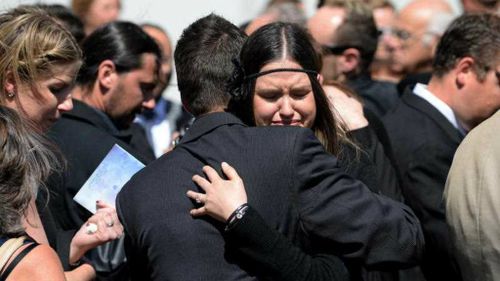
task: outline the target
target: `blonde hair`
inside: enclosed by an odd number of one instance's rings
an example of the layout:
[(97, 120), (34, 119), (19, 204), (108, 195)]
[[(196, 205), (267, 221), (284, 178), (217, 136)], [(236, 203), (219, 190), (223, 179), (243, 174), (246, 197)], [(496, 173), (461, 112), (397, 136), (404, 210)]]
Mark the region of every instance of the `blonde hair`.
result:
[[(13, 79), (16, 85), (23, 83), (36, 90), (36, 82), (41, 78), (51, 75), (53, 67), (73, 63), (80, 63), (82, 59), (82, 53), (74, 37), (61, 25), (56, 20), (40, 9), (31, 7), (27, 8), (25, 7), (12, 10), (0, 15), (0, 81), (3, 85), (0, 89), (0, 104), (5, 104), (6, 95), (4, 86), (8, 79)], [(17, 102), (19, 102), (18, 95), (16, 95)], [(38, 91), (33, 91), (36, 96)]]

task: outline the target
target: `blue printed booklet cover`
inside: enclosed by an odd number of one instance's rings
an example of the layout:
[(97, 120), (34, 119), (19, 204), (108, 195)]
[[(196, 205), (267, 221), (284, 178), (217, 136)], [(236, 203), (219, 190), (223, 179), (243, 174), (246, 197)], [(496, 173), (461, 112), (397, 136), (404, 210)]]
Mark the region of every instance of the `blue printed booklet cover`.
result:
[(118, 193), (128, 180), (137, 172), (145, 166), (142, 163), (118, 145), (116, 143), (103, 160), (75, 196), (74, 200), (91, 212), (96, 213), (96, 201), (101, 200), (115, 207), (115, 200)]

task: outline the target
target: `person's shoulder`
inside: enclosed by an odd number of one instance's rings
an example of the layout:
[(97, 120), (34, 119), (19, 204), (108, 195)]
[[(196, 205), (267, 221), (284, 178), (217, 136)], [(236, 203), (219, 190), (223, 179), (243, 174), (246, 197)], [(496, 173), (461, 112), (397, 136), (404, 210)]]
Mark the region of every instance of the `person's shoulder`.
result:
[(55, 251), (49, 246), (44, 244), (40, 244), (33, 248), (20, 262), (12, 273), (12, 277), (16, 280), (50, 280), (54, 281), (65, 280), (62, 265)]
[(282, 151), (294, 146), (298, 143), (304, 142), (305, 141), (316, 140), (316, 137), (314, 133), (311, 129), (297, 126), (263, 126), (261, 127), (256, 127), (248, 128), (247, 133), (247, 140), (251, 140), (251, 143), (265, 144), (269, 150), (274, 150), (282, 152)]
[(399, 94), (397, 90), (396, 84), (393, 83), (388, 81), (376, 80), (372, 80), (371, 85), (371, 86), (379, 91), (380, 91), (379, 94), (384, 95), (390, 94), (391, 95), (399, 96)]
[(262, 137), (279, 136), (286, 136), (291, 137), (306, 133), (312, 133), (312, 129), (296, 126), (261, 126), (257, 127), (246, 127), (245, 130), (247, 133)]
[(134, 198), (139, 194), (147, 193), (155, 189), (157, 184), (163, 184), (165, 179), (172, 174), (172, 170), (177, 168), (180, 165), (177, 157), (178, 152), (174, 151), (167, 152), (168, 153), (153, 161), (133, 175), (130, 180), (126, 183), (118, 195), (120, 197)]
[(479, 155), (485, 155), (493, 153), (500, 153), (500, 138), (496, 130), (500, 127), (500, 111), (499, 111), (488, 119), (484, 121), (468, 133), (460, 145), (458, 150), (462, 153), (473, 153)]
[(73, 145), (73, 142), (82, 143), (83, 146), (87, 143), (96, 144), (88, 139), (99, 140), (97, 143), (101, 143), (107, 140), (111, 141), (114, 137), (108, 132), (102, 129), (97, 127), (90, 123), (77, 119), (62, 116), (49, 130), (48, 135), (56, 141), (61, 143), (68, 142), (72, 142), (69, 144)]
[(427, 123), (430, 119), (427, 115), (413, 107), (409, 105), (406, 100), (400, 100), (393, 109), (389, 111), (386, 115), (382, 117), (382, 121), (387, 130), (389, 134), (394, 133), (400, 132), (413, 131), (424, 128), (423, 124)]

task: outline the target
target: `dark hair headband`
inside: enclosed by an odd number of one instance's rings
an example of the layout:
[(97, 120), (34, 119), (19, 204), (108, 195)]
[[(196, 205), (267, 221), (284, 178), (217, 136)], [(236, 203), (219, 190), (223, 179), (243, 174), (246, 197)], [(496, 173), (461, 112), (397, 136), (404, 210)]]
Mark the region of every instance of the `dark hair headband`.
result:
[(278, 69), (274, 69), (266, 71), (255, 73), (244, 77), (244, 80), (248, 80), (260, 77), (261, 76), (276, 72), (301, 72), (309, 74), (318, 75), (318, 74), (316, 71), (304, 69), (290, 68), (276, 68)]
[(301, 72), (309, 74), (318, 75), (317, 71), (303, 69), (291, 68), (283, 68), (273, 69), (268, 71), (260, 72), (248, 75), (247, 76), (245, 72), (238, 59), (233, 59), (232, 61), (235, 67), (232, 76), (228, 81), (227, 86), (226, 84), (227, 91), (232, 97), (235, 100), (239, 100), (243, 98), (242, 87), (245, 82), (259, 77), (265, 75), (276, 72)]

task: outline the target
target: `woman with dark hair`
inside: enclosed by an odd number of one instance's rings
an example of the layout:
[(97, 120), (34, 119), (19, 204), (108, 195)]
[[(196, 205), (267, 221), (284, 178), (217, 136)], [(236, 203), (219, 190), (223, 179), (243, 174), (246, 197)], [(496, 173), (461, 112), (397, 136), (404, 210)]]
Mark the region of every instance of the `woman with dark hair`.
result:
[(62, 265), (53, 249), (46, 245), (38, 243), (26, 235), (23, 219), (31, 202), (36, 196), (38, 188), (51, 172), (53, 166), (58, 160), (48, 147), (45, 140), (25, 123), (21, 119), (15, 111), (0, 105), (0, 237), (0, 280), (65, 280)]
[[(352, 175), (366, 175), (363, 181), (374, 192), (379, 193), (379, 177), (385, 176), (382, 170), (378, 170), (372, 156), (385, 156), (374, 134), (370, 129), (365, 118), (359, 118), (359, 111), (355, 118), (345, 118), (346, 122), (339, 122), (335, 107), (343, 104), (356, 107), (362, 113), (362, 106), (349, 97), (355, 94), (340, 85), (327, 86), (327, 95), (322, 85), (322, 78), (319, 72), (321, 68), (321, 60), (315, 49), (307, 32), (296, 25), (284, 23), (274, 23), (260, 29), (248, 38), (241, 51), (240, 62), (230, 85), (233, 98), (230, 103), (229, 110), (235, 113), (247, 124), (256, 126), (285, 125), (300, 126), (312, 129), (327, 151), (338, 157), (345, 173)], [(204, 203), (203, 207), (191, 211), (192, 216), (209, 215), (228, 224), (228, 235), (237, 241), (250, 240), (254, 242), (251, 247), (246, 247), (243, 252), (255, 259), (261, 258), (266, 259), (265, 254), (258, 251), (268, 244), (263, 237), (270, 237), (276, 241), (282, 241), (277, 235), (272, 237), (273, 230), (264, 231), (265, 223), (247, 203), (243, 183), (236, 171), (224, 163), (222, 168), (229, 180), (223, 181), (211, 167), (205, 167), (204, 172), (208, 175), (208, 180), (197, 175), (192, 178), (207, 194), (188, 191), (189, 197)], [(299, 280), (314, 280), (318, 272), (326, 272), (334, 268), (333, 263), (330, 267), (311, 267), (310, 276), (301, 272)], [(287, 264), (295, 270), (288, 271), (298, 273), (303, 267)], [(277, 270), (278, 280), (286, 275), (281, 270)], [(305, 258), (303, 253), (295, 253), (297, 257)], [(312, 262), (325, 263), (316, 257)], [(248, 211), (250, 218), (241, 219)], [(255, 233), (255, 229), (260, 229), (258, 237)], [(353, 272), (359, 273), (356, 265)], [(330, 96), (334, 102), (328, 101)], [(351, 141), (348, 135), (356, 141)], [(307, 261), (312, 257), (306, 256)]]
[[(363, 114), (361, 104), (352, 99), (349, 104), (338, 104), (344, 100), (337, 92), (341, 91), (347, 98), (356, 96), (352, 91), (340, 84), (322, 85), (322, 77), (319, 73), (322, 60), (315, 48), (309, 35), (302, 27), (287, 23), (274, 23), (262, 28), (255, 34), (249, 37), (240, 54), (240, 73), (234, 77), (232, 93), (236, 96), (230, 101), (229, 110), (251, 126), (288, 125), (300, 126), (312, 129), (327, 151), (336, 156), (347, 174), (362, 181), (375, 193), (379, 193), (382, 188), (389, 197), (400, 201), (400, 194), (394, 170), (387, 159), (382, 147)], [(357, 106), (358, 112), (346, 112), (346, 110)]]
[[(68, 31), (44, 11), (31, 7), (24, 7), (0, 14), (0, 105), (13, 109), (23, 117), (23, 121), (29, 123), (32, 130), (39, 132), (44, 132), (65, 112), (71, 110), (72, 106), (70, 95), (77, 72), (81, 64), (82, 54), (78, 44)], [(24, 219), (26, 231), (39, 244), (50, 244), (56, 250), (67, 273), (67, 279), (91, 280), (95, 273), (91, 265), (86, 264), (80, 265), (79, 261), (86, 251), (106, 242), (115, 239), (122, 234), (122, 227), (118, 222), (114, 208), (103, 204), (99, 204), (99, 211), (83, 225), (78, 229), (70, 231), (62, 231), (56, 227), (53, 216), (43, 198), (48, 197), (48, 192), (42, 192), (33, 197)], [(116, 222), (112, 228), (100, 227), (96, 231), (94, 226), (105, 225), (104, 221), (111, 219)], [(51, 161), (50, 165), (56, 165), (57, 161)], [(1, 169), (0, 174), (9, 174)], [(38, 209), (34, 202), (37, 198)]]
[[(229, 105), (229, 110), (239, 116), (245, 123), (256, 126), (277, 125), (293, 125), (311, 128), (329, 152), (336, 154), (340, 153), (339, 138), (345, 139), (345, 131), (334, 118), (327, 98), (321, 86), (322, 78), (319, 72), (321, 65), (321, 59), (313, 47), (305, 30), (296, 25), (284, 23), (275, 23), (263, 27), (253, 35), (248, 38), (241, 51), (240, 58), (241, 65), (237, 67), (235, 76), (229, 86), (234, 88), (230, 89), (234, 96)], [(257, 115), (254, 111), (263, 109), (266, 105), (265, 100), (278, 105), (277, 100), (283, 96), (289, 101), (299, 100), (304, 105), (316, 108), (304, 108), (297, 112), (296, 116), (266, 116), (266, 112)], [(278, 113), (271, 110), (270, 114)], [(294, 120), (299, 122), (293, 123)]]

